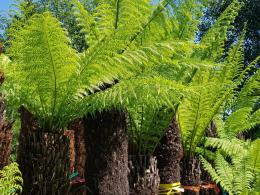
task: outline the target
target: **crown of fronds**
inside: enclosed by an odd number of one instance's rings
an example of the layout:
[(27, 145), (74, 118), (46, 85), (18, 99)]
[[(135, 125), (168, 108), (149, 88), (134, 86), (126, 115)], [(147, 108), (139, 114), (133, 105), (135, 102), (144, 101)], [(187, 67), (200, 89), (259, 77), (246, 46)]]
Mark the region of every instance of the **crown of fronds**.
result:
[(22, 175), (18, 167), (18, 165), (17, 163), (13, 163), (9, 165), (4, 167), (1, 171), (0, 169), (0, 193), (4, 195), (11, 194), (17, 194), (22, 192), (22, 186), (23, 182)]
[[(222, 58), (223, 52), (223, 45), (221, 51), (213, 48), (215, 57), (205, 55), (212, 46), (222, 41), (224, 45), (226, 34), (226, 28), (232, 28), (231, 22), (235, 20), (234, 19), (241, 6), (237, 1), (234, 1), (220, 17), (209, 31), (200, 42), (207, 47), (195, 51), (194, 56), (211, 61), (211, 65), (218, 61), (212, 68), (200, 68), (194, 76), (189, 86), (193, 89), (180, 105), (178, 111), (178, 117), (183, 137), (183, 145), (189, 155), (195, 152), (197, 146), (199, 146), (203, 140), (205, 133), (211, 122), (220, 112), (223, 106), (228, 102), (233, 101), (238, 96), (242, 98), (242, 92), (244, 96), (257, 86), (256, 78), (258, 74), (248, 80), (244, 90), (242, 89), (241, 95), (237, 95), (235, 90), (246, 78), (249, 69), (255, 66), (255, 65), (259, 59), (257, 57), (244, 71), (242, 68), (244, 64), (244, 31), (238, 40), (228, 51), (225, 58)], [(258, 111), (253, 114), (251, 112), (252, 109), (243, 108), (238, 114), (235, 113), (232, 115), (238, 119), (236, 124), (226, 123), (226, 129), (232, 128), (233, 133), (242, 130), (237, 128), (243, 123), (243, 129), (246, 130), (256, 125), (256, 121), (259, 115)], [(228, 11), (232, 10), (232, 16), (230, 16)], [(219, 34), (218, 31), (223, 32), (223, 34)], [(221, 39), (213, 38), (216, 36)], [(211, 50), (209, 54), (213, 54)], [(255, 100), (258, 97), (254, 97)]]
[[(145, 0), (135, 0), (101, 1), (91, 10), (87, 10), (76, 0), (72, 1), (78, 22), (86, 36), (86, 42), (89, 48), (81, 54), (77, 54), (71, 47), (65, 30), (61, 28), (59, 22), (48, 13), (34, 15), (24, 26), (12, 35), (11, 46), (8, 54), (13, 62), (6, 68), (7, 78), (15, 87), (14, 95), (9, 98), (17, 96), (18, 105), (23, 105), (39, 118), (42, 128), (52, 130), (64, 127), (67, 121), (89, 110), (89, 105), (86, 100), (91, 94), (100, 90), (106, 84), (112, 84), (116, 81), (120, 81), (122, 88), (129, 89), (125, 84), (132, 85), (132, 83), (122, 81), (133, 77), (160, 63), (176, 65), (188, 64), (194, 45), (187, 40), (187, 36), (178, 42), (174, 39), (173, 32), (166, 28), (167, 25), (174, 30), (174, 21), (182, 25), (181, 17), (172, 17), (172, 12), (165, 11), (170, 1), (163, 1), (155, 7)], [(166, 96), (161, 99), (150, 96), (160, 105), (164, 102), (174, 105), (165, 92), (173, 90), (162, 89)], [(101, 100), (107, 93), (96, 97), (91, 105), (93, 109), (100, 109)], [(117, 93), (110, 96), (114, 103), (121, 103), (121, 94)], [(138, 78), (132, 80), (135, 84), (132, 89), (136, 89), (136, 93), (141, 92), (134, 86), (143, 85)], [(179, 59), (184, 55), (187, 60), (171, 63), (173, 56)], [(79, 110), (80, 101), (84, 103), (82, 112), (74, 112), (75, 109)], [(157, 88), (167, 87), (164, 82), (156, 84)], [(182, 10), (187, 10), (190, 5), (187, 1)], [(157, 90), (152, 85), (146, 92)], [(136, 101), (131, 94), (126, 99)], [(162, 32), (155, 36), (155, 30)], [(154, 80), (159, 82), (164, 78), (159, 78)], [(6, 95), (9, 89), (6, 84)], [(173, 100), (180, 94), (175, 94)], [(117, 87), (118, 91), (124, 91)], [(179, 88), (174, 85), (174, 89)], [(104, 101), (109, 102), (109, 98)], [(140, 93), (144, 95), (145, 91)]]

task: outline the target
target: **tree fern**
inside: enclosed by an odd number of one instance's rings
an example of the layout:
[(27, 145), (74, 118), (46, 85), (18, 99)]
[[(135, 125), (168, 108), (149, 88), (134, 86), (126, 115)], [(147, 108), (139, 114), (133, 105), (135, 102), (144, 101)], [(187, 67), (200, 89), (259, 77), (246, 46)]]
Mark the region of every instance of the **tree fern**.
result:
[(17, 79), (11, 78), (9, 79), (19, 80), (20, 92), (27, 94), (25, 99), (21, 102), (35, 114), (45, 119), (42, 125), (45, 128), (51, 128), (57, 115), (59, 108), (63, 107), (64, 99), (67, 99), (68, 91), (73, 92), (73, 88), (69, 87), (67, 82), (71, 82), (72, 74), (75, 78), (78, 61), (78, 57), (75, 51), (69, 47), (69, 41), (64, 30), (59, 26), (59, 22), (48, 13), (44, 13), (43, 15), (35, 15), (25, 27), (20, 32), (16, 34), (12, 42), (12, 46), (9, 51), (10, 57), (14, 58), (14, 62), (11, 66), (15, 67)]

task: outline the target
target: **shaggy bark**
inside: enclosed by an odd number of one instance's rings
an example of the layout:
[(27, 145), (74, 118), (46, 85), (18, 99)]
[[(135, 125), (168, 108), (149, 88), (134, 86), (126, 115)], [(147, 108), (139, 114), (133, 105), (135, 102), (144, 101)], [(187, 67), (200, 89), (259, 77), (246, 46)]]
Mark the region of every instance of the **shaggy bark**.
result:
[[(6, 120), (4, 112), (5, 112), (5, 106), (3, 97), (0, 97), (0, 170), (5, 166), (9, 164), (9, 159), (11, 152), (12, 133), (11, 129), (12, 127), (12, 123), (11, 123)], [(0, 74), (0, 84), (1, 86), (4, 81), (4, 75), (1, 71)], [(0, 55), (1, 53), (1, 42), (0, 44)]]
[(130, 173), (129, 174), (129, 178), (130, 194), (133, 195), (154, 195), (158, 194), (159, 189), (160, 179), (157, 166), (157, 162), (156, 157), (151, 156), (147, 156), (137, 155), (135, 156), (129, 156), (129, 169)]
[(187, 157), (182, 159), (182, 168), (181, 172), (182, 178), (182, 182), (180, 182), (184, 185), (193, 186), (199, 186), (201, 183), (201, 167), (200, 163), (199, 158), (195, 156), (190, 156), (192, 157), (188, 158)]
[(76, 119), (69, 125), (69, 129), (74, 132), (74, 155), (75, 153), (74, 171), (78, 171), (78, 176), (72, 180), (71, 185), (71, 190), (69, 194), (72, 195), (83, 195), (87, 194), (87, 190), (88, 189), (84, 188), (85, 182), (85, 173), (86, 155), (85, 136), (84, 122), (83, 119)]
[(104, 111), (100, 113), (96, 113), (94, 116), (88, 115), (85, 119), (85, 134), (87, 149), (86, 172), (86, 178), (88, 186), (94, 195), (99, 195), (125, 195), (129, 194), (129, 188), (127, 171), (128, 169), (128, 141), (126, 129), (126, 115), (124, 112), (113, 109), (109, 111)]
[(77, 119), (70, 124), (69, 127), (72, 130), (74, 130), (75, 148), (75, 167), (74, 169), (78, 172), (80, 177), (83, 178), (85, 178), (85, 173), (86, 155), (86, 151), (85, 138), (85, 134), (84, 123), (83, 119)]
[(180, 182), (181, 177), (180, 174), (180, 162), (183, 155), (183, 151), (182, 147), (181, 140), (180, 130), (176, 119), (174, 118), (166, 130), (165, 134), (161, 140), (155, 151), (155, 154), (158, 160), (158, 166), (160, 178), (160, 182), (163, 184), (167, 184), (171, 183)]
[(23, 175), (24, 184), (23, 185), (23, 195), (56, 195), (67, 194), (69, 189), (69, 167), (70, 163), (69, 158), (69, 139), (65, 136), (61, 134), (56, 134), (48, 132), (43, 132), (39, 130), (39, 126), (36, 119), (33, 116), (33, 115), (24, 108), (21, 108), (21, 130), (19, 138), (19, 143), (17, 160), (20, 166), (20, 169)]
[(4, 115), (4, 111), (5, 107), (4, 105), (4, 101), (2, 97), (0, 97), (0, 170), (5, 166), (9, 164), (9, 159), (11, 152), (12, 133), (11, 128), (12, 128), (12, 124), (7, 121)]

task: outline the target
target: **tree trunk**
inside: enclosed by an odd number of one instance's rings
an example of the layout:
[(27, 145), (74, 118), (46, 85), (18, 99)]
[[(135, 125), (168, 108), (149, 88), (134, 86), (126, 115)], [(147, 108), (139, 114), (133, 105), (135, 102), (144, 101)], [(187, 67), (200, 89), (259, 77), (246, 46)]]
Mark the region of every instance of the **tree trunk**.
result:
[(69, 187), (69, 168), (70, 164), (69, 157), (69, 139), (65, 136), (61, 134), (56, 134), (48, 132), (43, 132), (39, 130), (39, 126), (36, 119), (25, 108), (21, 108), (21, 130), (19, 140), (18, 155), (17, 160), (20, 166), (20, 169), (23, 175), (24, 184), (23, 185), (23, 195), (64, 195), (68, 193)]
[(128, 139), (126, 129), (126, 115), (124, 112), (112, 109), (114, 110), (100, 112), (93, 115), (88, 115), (85, 119), (85, 134), (87, 149), (86, 176), (87, 184), (93, 194), (98, 195), (125, 195), (129, 194), (129, 190), (128, 177), (127, 173), (128, 171)]
[(86, 151), (85, 138), (85, 134), (84, 123), (83, 119), (78, 119), (74, 121), (69, 125), (69, 128), (74, 131), (75, 147), (75, 165), (74, 169), (79, 173), (79, 177), (83, 178), (84, 180), (85, 176), (85, 172), (86, 156)]
[(12, 133), (11, 128), (12, 128), (12, 124), (6, 121), (6, 119), (4, 115), (4, 110), (5, 110), (3, 98), (1, 96), (0, 99), (0, 170), (5, 166), (9, 164), (9, 159), (11, 152)]
[[(12, 139), (12, 134), (11, 127), (12, 129), (12, 124), (6, 120), (5, 115), (5, 106), (3, 97), (0, 97), (0, 170), (5, 166), (9, 164), (9, 158), (11, 153), (11, 149), (12, 143), (11, 145)], [(0, 84), (1, 86), (4, 81), (4, 75), (1, 71), (0, 74)], [(2, 51), (1, 43), (0, 44), (0, 56)]]
[(180, 162), (183, 155), (183, 151), (181, 141), (181, 136), (180, 131), (176, 118), (174, 118), (168, 127), (165, 134), (161, 140), (155, 151), (155, 154), (158, 160), (158, 166), (161, 184), (168, 184), (178, 182), (180, 182), (181, 178), (180, 173)]
[(130, 194), (133, 195), (154, 195), (158, 194), (160, 181), (157, 165), (157, 162), (156, 157), (151, 156), (147, 155), (148, 156), (142, 155), (132, 155), (134, 156), (129, 156), (129, 170), (130, 168), (129, 178)]
[(181, 166), (182, 164), (181, 175), (182, 177), (181, 182), (184, 188), (184, 195), (199, 195), (200, 193), (201, 177), (201, 165), (198, 157), (196, 156), (193, 156), (189, 157), (185, 157), (182, 159)]
[(74, 171), (79, 173), (76, 177), (72, 179), (71, 184), (71, 190), (69, 194), (72, 195), (84, 195), (88, 192), (84, 186), (86, 184), (85, 179), (85, 173), (86, 155), (85, 136), (85, 132), (84, 123), (83, 119), (77, 119), (69, 125), (69, 129), (74, 132), (74, 150), (75, 156)]

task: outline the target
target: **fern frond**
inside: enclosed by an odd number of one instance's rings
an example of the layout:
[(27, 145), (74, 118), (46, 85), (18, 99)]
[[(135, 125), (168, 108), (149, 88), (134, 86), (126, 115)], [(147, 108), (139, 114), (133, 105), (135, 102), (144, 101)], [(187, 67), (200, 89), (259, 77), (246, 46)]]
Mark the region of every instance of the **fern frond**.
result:
[(186, 87), (177, 83), (163, 78), (157, 77), (150, 77), (138, 78), (139, 77), (123, 81), (115, 85), (111, 88), (93, 95), (85, 98), (80, 102), (83, 113), (89, 112), (93, 113), (97, 109), (100, 111), (104, 109), (108, 109), (112, 107), (126, 108), (127, 106), (136, 105), (145, 105), (151, 109), (157, 110), (164, 106), (168, 107), (173, 108), (178, 104), (183, 96), (187, 93), (188, 89), (184, 89)]
[(0, 193), (4, 195), (5, 194), (16, 194), (20, 192), (21, 194), (22, 190), (22, 185), (23, 183), (22, 174), (19, 169), (17, 163), (13, 163), (9, 165), (4, 167), (3, 170), (0, 170)]
[[(255, 121), (258, 119), (254, 119), (254, 116), (251, 120), (251, 116), (252, 108), (244, 107), (234, 112), (229, 116), (225, 122), (225, 126), (224, 128), (225, 130), (221, 133), (221, 137), (232, 138), (234, 137), (239, 133), (243, 132), (252, 128), (257, 125), (258, 121)], [(259, 112), (258, 110), (254, 115), (257, 116)]]
[[(72, 83), (71, 80), (76, 75), (76, 71), (78, 67), (78, 57), (76, 53), (69, 45), (69, 40), (66, 35), (66, 33), (60, 26), (59, 22), (48, 13), (38, 14), (34, 15), (27, 25), (17, 34), (12, 42), (12, 46), (9, 51), (10, 56), (13, 58), (13, 63), (16, 68), (16, 76), (20, 74), (19, 79), (15, 78), (15, 81), (19, 82), (23, 92), (27, 93), (27, 99), (23, 103), (30, 111), (39, 116), (46, 119), (47, 122), (43, 126), (52, 122), (61, 108), (63, 108), (64, 99), (68, 99), (67, 95), (71, 93), (75, 93), (73, 86), (68, 86), (68, 83)], [(34, 99), (33, 103), (36, 105), (32, 105), (31, 99)]]
[(216, 166), (216, 173), (221, 177), (220, 184), (229, 194), (235, 194), (233, 193), (235, 182), (232, 167), (230, 165), (224, 158), (220, 153), (216, 154), (216, 161), (215, 159)]
[(207, 137), (209, 138), (206, 138), (205, 146), (207, 147), (211, 147), (221, 149), (227, 154), (232, 155), (230, 156), (235, 155), (240, 153), (241, 154), (245, 154), (247, 152), (244, 148), (244, 142), (238, 139), (233, 138), (232, 140), (228, 139), (220, 138), (213, 138)]
[(260, 146), (259, 148), (260, 143), (260, 139), (257, 139), (251, 143), (251, 146), (249, 150), (249, 157), (246, 162), (246, 164), (251, 170), (254, 175), (254, 177), (253, 181), (254, 185), (253, 184), (254, 190), (252, 191), (259, 192), (260, 192), (260, 186), (259, 188), (260, 180)]
[(242, 5), (238, 0), (234, 0), (226, 9), (221, 15), (218, 19), (203, 37), (201, 41), (201, 43), (209, 47), (202, 52), (204, 53), (203, 58), (210, 58), (210, 59), (218, 61), (222, 57), (224, 49), (228, 30), (232, 28), (232, 24), (238, 14), (238, 11), (241, 9)]

